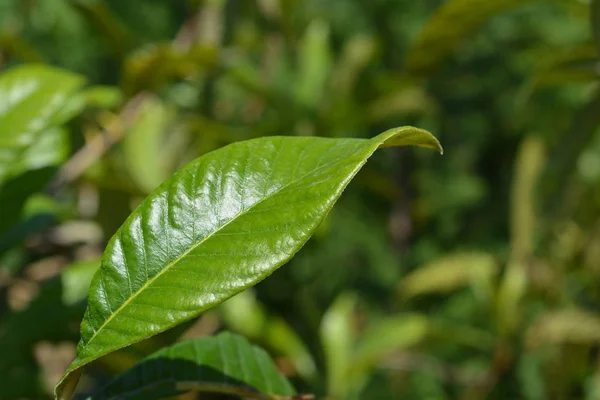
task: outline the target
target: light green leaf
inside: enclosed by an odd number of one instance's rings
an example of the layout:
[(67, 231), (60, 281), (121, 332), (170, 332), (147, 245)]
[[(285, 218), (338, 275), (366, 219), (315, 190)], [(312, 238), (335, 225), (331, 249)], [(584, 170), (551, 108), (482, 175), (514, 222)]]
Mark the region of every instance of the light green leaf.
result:
[(228, 328), (264, 345), (268, 348), (283, 356), (288, 357), (296, 369), (299, 375), (308, 380), (315, 378), (316, 369), (314, 360), (302, 340), (283, 318), (269, 314), (263, 305), (258, 302), (253, 291), (249, 289), (235, 296), (223, 303), (220, 307), (223, 318)]
[(65, 129), (60, 127), (52, 127), (43, 132), (35, 142), (25, 149), (16, 163), (11, 166), (11, 173), (20, 173), (29, 170), (38, 169), (51, 166), (58, 167), (68, 158), (71, 145), (69, 136), (69, 132)]
[(405, 299), (424, 294), (439, 293), (448, 293), (479, 282), (491, 280), (498, 271), (498, 267), (493, 256), (487, 253), (477, 252), (470, 252), (468, 253), (459, 253), (446, 256), (420, 267), (408, 275), (402, 280), (399, 288), (402, 296)]
[(322, 96), (324, 92), (326, 82), (331, 70), (331, 52), (329, 46), (329, 26), (323, 21), (315, 21), (310, 24), (300, 42), (299, 55), (299, 66), (298, 75), (296, 83), (296, 95), (298, 100), (303, 104), (309, 106), (315, 106)]
[(419, 314), (408, 314), (385, 318), (371, 327), (360, 341), (356, 352), (354, 356), (353, 364), (358, 367), (369, 366), (373, 366), (385, 356), (390, 354), (390, 352), (416, 345), (425, 338), (429, 330), (429, 322), (427, 317)]
[(251, 344), (241, 336), (225, 332), (213, 337), (200, 338), (181, 342), (156, 352), (136, 365), (132, 369), (117, 377), (90, 399), (96, 400), (105, 399), (153, 399), (164, 398), (191, 391), (229, 394), (249, 399), (272, 400), (294, 399), (295, 392), (292, 386), (278, 370), (266, 352), (258, 347)]
[(144, 104), (136, 122), (126, 134), (123, 143), (123, 149), (128, 169), (132, 178), (142, 191), (148, 193), (153, 190), (168, 177), (168, 169), (164, 162), (165, 136), (171, 116), (169, 111), (158, 98), (150, 97)]
[(595, 344), (600, 343), (600, 315), (588, 311), (577, 309), (563, 309), (548, 312), (540, 316), (527, 331), (526, 338), (526, 344), (530, 347), (536, 347), (554, 344)]
[(88, 260), (74, 263), (66, 267), (62, 272), (61, 276), (62, 290), (63, 288), (62, 295), (63, 303), (67, 305), (72, 305), (77, 303), (86, 299), (90, 284), (94, 275), (100, 266), (100, 260)]
[(67, 133), (57, 127), (73, 116), (70, 111), (75, 92), (84, 84), (84, 79), (72, 73), (41, 65), (25, 65), (12, 68), (0, 75), (0, 126), (2, 131), (0, 135), (0, 182), (23, 173), (30, 169), (40, 168), (59, 164), (67, 156), (69, 149), (69, 142)]
[(25, 65), (12, 68), (0, 75), (0, 126), (2, 130), (0, 137), (0, 148), (25, 148), (34, 143), (42, 132), (50, 127), (58, 125), (64, 122), (63, 110), (70, 100), (72, 95), (84, 84), (84, 79), (75, 74), (46, 66), (36, 65)]
[(463, 39), (467, 38), (470, 34), (488, 19), (508, 9), (525, 4), (532, 0), (447, 0), (429, 20), (415, 43), (408, 56), (407, 67), (410, 72), (417, 74), (427, 75), (439, 68), (443, 61), (459, 46)]
[(91, 106), (103, 109), (109, 109), (117, 107), (123, 103), (123, 93), (118, 87), (97, 85), (99, 86), (92, 86), (86, 89), (80, 94), (83, 99), (83, 103), (87, 106)]
[(430, 325), (427, 317), (419, 314), (406, 314), (386, 318), (373, 325), (365, 334), (358, 343), (357, 348), (350, 363), (348, 363), (348, 374), (345, 378), (345, 385), (348, 389), (357, 392), (363, 387), (374, 368), (386, 357), (396, 351), (406, 349), (419, 344), (425, 339), (429, 332)]
[(533, 255), (537, 229), (536, 212), (538, 208), (535, 199), (537, 185), (541, 173), (545, 165), (545, 145), (543, 139), (533, 135), (525, 138), (520, 146), (515, 164), (515, 174), (513, 182), (511, 208), (511, 252), (509, 262), (498, 292), (497, 303), (499, 326), (503, 333), (508, 334), (517, 328), (522, 313), (521, 302), (528, 285), (528, 277), (527, 264)]
[(354, 321), (357, 298), (353, 293), (346, 293), (339, 296), (326, 312), (321, 322), (320, 331), (321, 340), (325, 357), (327, 372), (327, 394), (336, 398), (343, 398), (349, 389), (348, 378), (349, 365), (351, 364), (351, 360), (356, 334), (354, 326)]
[(331, 139), (312, 137), (271, 137), (235, 143), (208, 154), (190, 163), (166, 181), (141, 203), (109, 242), (99, 271), (92, 281), (86, 314), (81, 326), (81, 340), (78, 346), (77, 358), (57, 386), (56, 393), (60, 399), (70, 398), (83, 366), (101, 356), (161, 332), (190, 319), (262, 280), (290, 259), (308, 239), (332, 207), (350, 181), (376, 149), (394, 145), (414, 145), (441, 150), (438, 141), (428, 132), (410, 127), (389, 130), (373, 139)]
[(53, 127), (44, 131), (34, 143), (27, 147), (17, 150), (10, 148), (0, 150), (0, 202), (3, 206), (0, 210), (0, 241), (4, 241), (3, 234), (14, 226), (24, 216), (22, 212), (26, 201), (31, 195), (44, 189), (55, 173), (57, 168), (69, 155), (70, 143), (67, 130), (57, 127)]

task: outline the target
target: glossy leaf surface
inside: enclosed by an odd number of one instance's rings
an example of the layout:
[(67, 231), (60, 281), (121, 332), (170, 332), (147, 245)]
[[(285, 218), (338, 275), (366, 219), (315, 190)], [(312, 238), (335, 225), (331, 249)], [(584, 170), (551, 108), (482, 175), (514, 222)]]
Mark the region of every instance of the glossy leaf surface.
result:
[(332, 207), (352, 178), (377, 148), (404, 145), (416, 145), (441, 151), (440, 143), (428, 132), (410, 127), (388, 130), (373, 139), (331, 139), (311, 137), (270, 137), (232, 144), (193, 161), (169, 178), (141, 203), (108, 243), (100, 269), (91, 284), (87, 310), (81, 326), (81, 338), (76, 358), (57, 387), (57, 396), (62, 399), (70, 397), (83, 366), (101, 356), (166, 330), (197, 315), (262, 280), (291, 258), (308, 239)]
[(226, 393), (241, 396), (245, 398), (274, 399), (294, 395), (295, 391), (285, 377), (280, 373), (267, 353), (258, 347), (251, 344), (241, 336), (226, 332), (213, 337), (207, 337), (184, 341), (158, 351), (136, 365), (132, 369), (117, 377), (91, 399), (95, 400), (116, 398), (121, 399), (153, 399), (169, 397), (189, 391)]

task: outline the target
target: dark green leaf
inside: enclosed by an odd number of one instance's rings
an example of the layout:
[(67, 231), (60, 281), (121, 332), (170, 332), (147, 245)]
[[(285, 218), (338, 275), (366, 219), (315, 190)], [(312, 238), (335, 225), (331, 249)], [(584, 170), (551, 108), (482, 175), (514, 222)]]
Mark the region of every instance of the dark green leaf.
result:
[(332, 207), (350, 181), (375, 150), (381, 147), (415, 145), (442, 151), (438, 141), (428, 132), (410, 127), (388, 130), (373, 139), (331, 139), (312, 137), (270, 137), (232, 144), (193, 161), (172, 176), (143, 201), (109, 242), (99, 271), (92, 281), (87, 311), (81, 326), (81, 340), (78, 347), (78, 355), (57, 387), (57, 396), (62, 399), (69, 398), (84, 365), (106, 354), (166, 330), (192, 318), (241, 291), (256, 284), (290, 259), (308, 239)]
[(28, 171), (7, 181), (4, 185), (0, 186), (0, 237), (15, 224), (20, 220), (25, 202), (30, 195), (43, 189), (51, 178), (57, 172), (55, 168), (49, 167), (45, 168)]
[(153, 399), (169, 397), (189, 391), (227, 393), (245, 398), (264, 399), (275, 399), (291, 398), (295, 393), (294, 389), (278, 370), (267, 353), (258, 347), (251, 344), (241, 336), (226, 332), (213, 337), (199, 338), (182, 342), (158, 351), (136, 365), (130, 370), (114, 379), (96, 395), (91, 399)]
[(427, 23), (408, 56), (408, 70), (416, 74), (427, 75), (436, 70), (464, 39), (488, 19), (505, 10), (524, 4), (530, 0), (448, 0), (444, 5), (440, 7)]
[(592, 0), (590, 6), (591, 12), (590, 10), (592, 30), (596, 45), (597, 51), (598, 56), (600, 57), (600, 0)]

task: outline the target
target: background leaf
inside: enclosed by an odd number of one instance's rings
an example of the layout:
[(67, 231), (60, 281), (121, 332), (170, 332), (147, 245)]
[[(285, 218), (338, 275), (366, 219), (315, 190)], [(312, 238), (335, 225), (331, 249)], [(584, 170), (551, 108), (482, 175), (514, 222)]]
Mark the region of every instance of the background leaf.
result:
[(78, 304), (77, 303), (86, 299), (91, 281), (94, 275), (97, 271), (100, 265), (100, 260), (89, 260), (71, 264), (64, 268), (61, 275), (62, 289), (63, 287), (62, 296), (63, 302), (68, 305)]
[(503, 11), (523, 4), (531, 0), (498, 0), (494, 1), (480, 0), (447, 0), (428, 21), (413, 46), (408, 56), (407, 69), (411, 72), (418, 75), (429, 75), (441, 66), (442, 62), (449, 56), (464, 39), (468, 38), (470, 34), (489, 18)]
[(270, 315), (263, 305), (258, 302), (251, 288), (231, 298), (223, 303), (220, 308), (223, 318), (229, 329), (241, 334), (273, 351), (278, 355), (289, 357), (299, 375), (308, 380), (314, 380), (317, 371), (313, 358), (306, 346), (298, 335), (286, 321), (276, 315)]
[(352, 361), (352, 354), (356, 339), (355, 316), (355, 311), (357, 300), (356, 296), (350, 293), (346, 293), (339, 296), (327, 311), (323, 317), (320, 328), (320, 335), (325, 357), (327, 376), (327, 392), (336, 397), (343, 398), (350, 390), (352, 385), (348, 381), (349, 376), (348, 372), (348, 368)]
[(458, 289), (471, 285), (475, 286), (491, 282), (498, 269), (494, 257), (488, 253), (476, 252), (466, 252), (446, 256), (419, 268), (403, 278), (399, 285), (400, 295), (406, 299), (419, 295), (435, 293), (449, 293)]
[(14, 67), (0, 76), (0, 124), (3, 128), (3, 133), (0, 139), (0, 148), (4, 152), (8, 149), (18, 150), (26, 148), (36, 142), (40, 134), (47, 128), (61, 124), (65, 121), (65, 115), (63, 110), (70, 100), (72, 95), (84, 84), (84, 79), (78, 75), (50, 67), (39, 65), (27, 65)]
[(244, 337), (225, 332), (213, 337), (200, 338), (181, 342), (156, 352), (136, 365), (132, 369), (117, 377), (90, 399), (96, 400), (113, 398), (126, 399), (155, 399), (169, 397), (189, 391), (224, 393), (246, 398), (266, 400), (291, 399), (295, 392), (293, 388), (277, 369), (266, 352), (258, 347), (250, 344)]

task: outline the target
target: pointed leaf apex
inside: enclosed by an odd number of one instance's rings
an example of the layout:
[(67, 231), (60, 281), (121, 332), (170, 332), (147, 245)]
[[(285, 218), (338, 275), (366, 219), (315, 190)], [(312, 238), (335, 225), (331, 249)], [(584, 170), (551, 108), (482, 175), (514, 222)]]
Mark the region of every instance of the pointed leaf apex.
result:
[(379, 148), (402, 146), (418, 146), (435, 150), (442, 154), (443, 154), (443, 148), (437, 139), (429, 132), (425, 130), (409, 126), (391, 129), (371, 139), (379, 143)]

